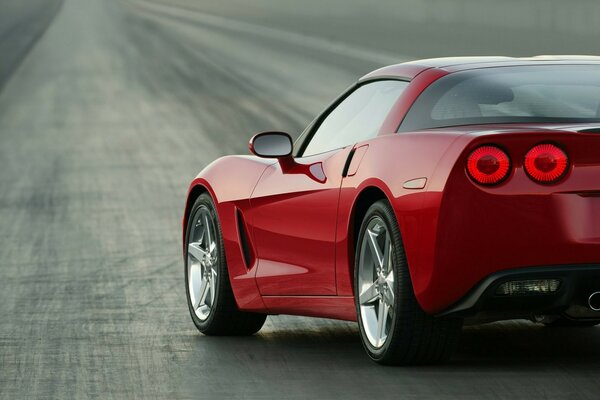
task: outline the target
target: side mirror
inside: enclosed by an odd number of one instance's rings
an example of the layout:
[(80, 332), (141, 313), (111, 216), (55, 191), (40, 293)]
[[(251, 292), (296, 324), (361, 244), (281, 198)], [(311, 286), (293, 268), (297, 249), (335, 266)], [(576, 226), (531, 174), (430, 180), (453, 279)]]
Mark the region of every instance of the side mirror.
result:
[(289, 134), (282, 132), (272, 131), (274, 132), (264, 132), (254, 135), (249, 142), (249, 148), (252, 153), (260, 157), (267, 158), (283, 158), (291, 155), (293, 147), (292, 140)]

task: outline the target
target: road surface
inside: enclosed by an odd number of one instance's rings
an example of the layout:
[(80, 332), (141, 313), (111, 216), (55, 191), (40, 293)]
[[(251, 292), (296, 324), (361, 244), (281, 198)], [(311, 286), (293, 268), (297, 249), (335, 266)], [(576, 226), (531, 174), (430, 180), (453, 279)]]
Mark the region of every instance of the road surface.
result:
[[(258, 335), (247, 338), (211, 338), (198, 334), (189, 317), (184, 292), (180, 226), (187, 185), (201, 168), (220, 155), (247, 151), (247, 139), (258, 130), (281, 129), (297, 135), (318, 111), (361, 75), (376, 67), (416, 57), (456, 54), (507, 54), (596, 52), (597, 34), (579, 24), (576, 28), (547, 13), (541, 16), (556, 24), (530, 27), (525, 21), (505, 30), (495, 19), (485, 26), (477, 18), (464, 22), (459, 14), (436, 14), (440, 1), (429, 0), (412, 14), (398, 12), (396, 1), (382, 0), (377, 8), (358, 0), (297, 1), (257, 0), (252, 7), (241, 1), (222, 2), (183, 0), (142, 1), (134, 0), (6, 0), (0, 4), (0, 386), (0, 399), (58, 398), (342, 399), (560, 399), (597, 399), (600, 388), (600, 329), (547, 329), (522, 321), (465, 328), (458, 353), (448, 365), (416, 368), (385, 368), (370, 362), (362, 350), (355, 324), (298, 317), (272, 316)], [(461, 0), (458, 11), (471, 16), (467, 1)], [(532, 5), (522, 13), (536, 13)], [(586, 19), (586, 12), (571, 17)], [(436, 23), (422, 22), (429, 15)]]

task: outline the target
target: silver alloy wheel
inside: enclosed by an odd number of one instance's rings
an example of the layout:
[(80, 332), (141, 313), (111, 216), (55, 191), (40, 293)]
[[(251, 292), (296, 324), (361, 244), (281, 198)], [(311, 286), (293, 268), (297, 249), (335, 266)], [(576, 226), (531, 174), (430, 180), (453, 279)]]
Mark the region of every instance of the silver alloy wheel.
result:
[(358, 287), (361, 318), (364, 331), (371, 345), (376, 348), (380, 348), (384, 345), (389, 333), (394, 313), (394, 285), (393, 252), (390, 234), (383, 220), (379, 217), (374, 217), (369, 222), (361, 241), (358, 269)]
[(188, 289), (191, 303), (195, 313), (198, 318), (203, 321), (207, 319), (211, 312), (215, 301), (218, 267), (218, 255), (216, 241), (216, 225), (214, 220), (210, 211), (205, 205), (201, 205), (195, 212), (192, 220), (192, 224), (188, 241), (187, 269), (188, 277)]

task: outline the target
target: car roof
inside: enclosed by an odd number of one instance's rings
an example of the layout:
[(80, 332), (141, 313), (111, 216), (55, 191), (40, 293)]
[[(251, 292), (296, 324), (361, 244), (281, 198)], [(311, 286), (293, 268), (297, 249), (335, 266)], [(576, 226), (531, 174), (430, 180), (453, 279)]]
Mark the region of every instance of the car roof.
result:
[(532, 57), (523, 58), (492, 56), (468, 57), (452, 57), (436, 58), (416, 60), (399, 64), (391, 65), (376, 70), (362, 77), (359, 82), (367, 80), (387, 78), (405, 79), (410, 80), (423, 71), (430, 69), (439, 69), (450, 73), (463, 70), (490, 67), (537, 65), (584, 64), (600, 64), (600, 56), (576, 55), (543, 55)]

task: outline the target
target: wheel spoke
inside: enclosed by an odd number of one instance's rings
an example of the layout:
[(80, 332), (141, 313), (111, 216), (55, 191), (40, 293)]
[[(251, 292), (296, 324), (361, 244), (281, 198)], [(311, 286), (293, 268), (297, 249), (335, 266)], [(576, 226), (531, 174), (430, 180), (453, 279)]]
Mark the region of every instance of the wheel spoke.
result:
[(216, 291), (216, 279), (217, 273), (216, 269), (212, 268), (211, 269), (211, 275), (209, 280), (211, 295), (211, 307), (214, 303), (214, 302)]
[(189, 290), (193, 308), (196, 309), (199, 304), (200, 294), (198, 290), (201, 284), (201, 280), (200, 276), (201, 274), (200, 270), (201, 268), (199, 264), (192, 264), (190, 267), (190, 271), (188, 276), (189, 284)]
[(386, 231), (386, 235), (384, 247), (384, 254), (382, 260), (382, 269), (385, 273), (389, 273), (387, 272), (391, 271), (392, 263), (391, 264), (392, 259), (391, 254), (392, 256), (392, 251), (390, 239), (389, 234), (388, 235)]
[(198, 307), (197, 311), (204, 315), (208, 316), (211, 310), (211, 309), (208, 305), (204, 304), (202, 304)]
[(367, 289), (360, 294), (359, 298), (359, 302), (362, 306), (363, 305), (370, 303), (377, 298), (378, 294), (377, 292), (375, 283), (372, 283)]
[(198, 240), (198, 244), (202, 245), (203, 247), (205, 244), (205, 239), (204, 241), (206, 227), (202, 227), (203, 229), (201, 234), (199, 235)]
[(200, 292), (200, 294), (198, 302), (200, 306), (205, 305), (206, 303), (206, 298), (208, 293), (209, 285), (209, 281), (205, 278), (202, 282), (199, 292)]
[(384, 292), (384, 294), (386, 301), (389, 306), (393, 306), (394, 304), (394, 299), (395, 295), (394, 290), (394, 275), (393, 270), (391, 270), (386, 277), (385, 280), (387, 288), (387, 291)]
[(212, 253), (214, 245), (211, 235), (209, 222), (208, 217), (205, 213), (204, 218), (206, 237), (207, 241), (206, 242), (206, 249), (210, 252)]
[(377, 317), (378, 317), (377, 324), (377, 334), (376, 338), (378, 346), (382, 345), (384, 337), (389, 307), (382, 299), (379, 303), (379, 311)]
[(394, 294), (391, 289), (389, 289), (383, 291), (383, 297), (384, 303), (388, 306), (393, 306), (394, 302)]
[(203, 262), (206, 255), (207, 254), (205, 250), (201, 248), (200, 243), (196, 242), (195, 242), (188, 244), (188, 255), (190, 255), (199, 262), (201, 263)]
[(378, 234), (368, 229), (367, 232), (369, 236), (369, 245), (374, 256), (378, 264), (379, 269), (383, 268), (383, 261), (379, 247), (376, 240)]

